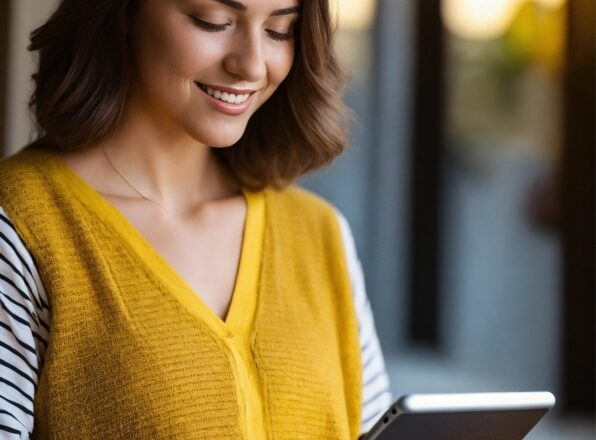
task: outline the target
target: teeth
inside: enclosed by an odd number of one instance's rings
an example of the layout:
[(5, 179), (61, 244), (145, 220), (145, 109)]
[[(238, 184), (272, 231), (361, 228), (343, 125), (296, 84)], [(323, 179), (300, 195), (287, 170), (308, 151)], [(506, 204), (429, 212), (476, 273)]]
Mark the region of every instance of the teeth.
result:
[(236, 95), (231, 93), (223, 92), (219, 90), (213, 89), (210, 87), (201, 86), (202, 89), (206, 91), (208, 95), (225, 102), (235, 104), (239, 104), (245, 102), (248, 98), (250, 94), (242, 94)]

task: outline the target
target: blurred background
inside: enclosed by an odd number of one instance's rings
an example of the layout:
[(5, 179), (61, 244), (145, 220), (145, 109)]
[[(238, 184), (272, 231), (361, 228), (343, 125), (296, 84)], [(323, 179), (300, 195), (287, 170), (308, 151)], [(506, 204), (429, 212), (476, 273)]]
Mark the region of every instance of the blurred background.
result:
[[(329, 168), (299, 181), (335, 204), (349, 220), (354, 234), (395, 396), (413, 392), (460, 392), (550, 390), (559, 398), (556, 408), (526, 437), (531, 440), (594, 440), (595, 282), (594, 196), (595, 106), (595, 6), (592, 0), (333, 0), (339, 27), (335, 46), (352, 77), (346, 98), (355, 115), (350, 149)], [(0, 155), (12, 153), (32, 139), (31, 120), (26, 107), (31, 90), (32, 56), (26, 50), (29, 32), (45, 19), (57, 2), (53, 0), (0, 0)]]

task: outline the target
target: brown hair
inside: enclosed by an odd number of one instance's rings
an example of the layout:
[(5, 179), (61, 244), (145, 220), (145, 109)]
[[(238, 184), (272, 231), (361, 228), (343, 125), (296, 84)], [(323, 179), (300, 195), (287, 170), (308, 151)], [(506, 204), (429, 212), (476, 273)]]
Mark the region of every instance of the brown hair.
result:
[[(33, 77), (36, 88), (29, 103), (37, 122), (40, 138), (32, 146), (64, 150), (73, 150), (98, 142), (118, 126), (128, 99), (133, 73), (130, 51), (126, 35), (127, 25), (141, 0), (62, 0), (54, 14), (40, 27), (31, 33), (30, 51), (39, 51), (39, 68)], [(214, 149), (217, 158), (224, 162), (244, 187), (259, 189), (269, 185), (280, 188), (286, 186), (302, 174), (328, 165), (345, 149), (349, 113), (342, 100), (345, 78), (333, 49), (333, 25), (327, 0), (302, 0), (302, 10), (295, 29), (295, 60), (288, 76), (272, 96), (251, 118), (244, 134), (234, 146)]]

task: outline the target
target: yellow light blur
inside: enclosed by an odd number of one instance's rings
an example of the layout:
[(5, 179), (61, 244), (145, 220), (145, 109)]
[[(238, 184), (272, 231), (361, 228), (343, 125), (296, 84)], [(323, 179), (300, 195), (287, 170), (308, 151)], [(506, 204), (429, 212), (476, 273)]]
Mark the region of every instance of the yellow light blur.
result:
[(491, 39), (496, 37), (503, 33), (510, 22), (519, 0), (443, 0), (442, 5), (442, 9), (443, 19), (446, 26), (452, 33), (466, 39)]
[[(448, 30), (458, 36), (466, 39), (483, 40), (496, 38), (505, 32), (519, 7), (528, 0), (442, 0), (442, 7), (443, 20)], [(558, 8), (565, 4), (566, 0), (533, 0), (546, 8)]]
[(374, 15), (376, 6), (376, 0), (331, 0), (330, 4), (334, 20), (338, 19), (337, 14), (339, 14), (339, 26), (341, 30), (355, 31), (368, 29), (371, 25), (374, 19)]
[(566, 0), (535, 0), (540, 4), (541, 4), (546, 7), (554, 9), (557, 8), (562, 7), (566, 2)]

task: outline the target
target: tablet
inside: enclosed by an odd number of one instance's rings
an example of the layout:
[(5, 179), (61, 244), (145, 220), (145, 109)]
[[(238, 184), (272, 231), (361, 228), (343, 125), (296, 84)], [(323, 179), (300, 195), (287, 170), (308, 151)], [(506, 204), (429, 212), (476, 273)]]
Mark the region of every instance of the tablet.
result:
[(362, 439), (368, 440), (490, 440), (521, 440), (546, 413), (555, 403), (555, 397), (550, 392), (517, 392), (513, 393), (477, 393), (455, 394), (414, 394), (403, 396), (394, 403)]

